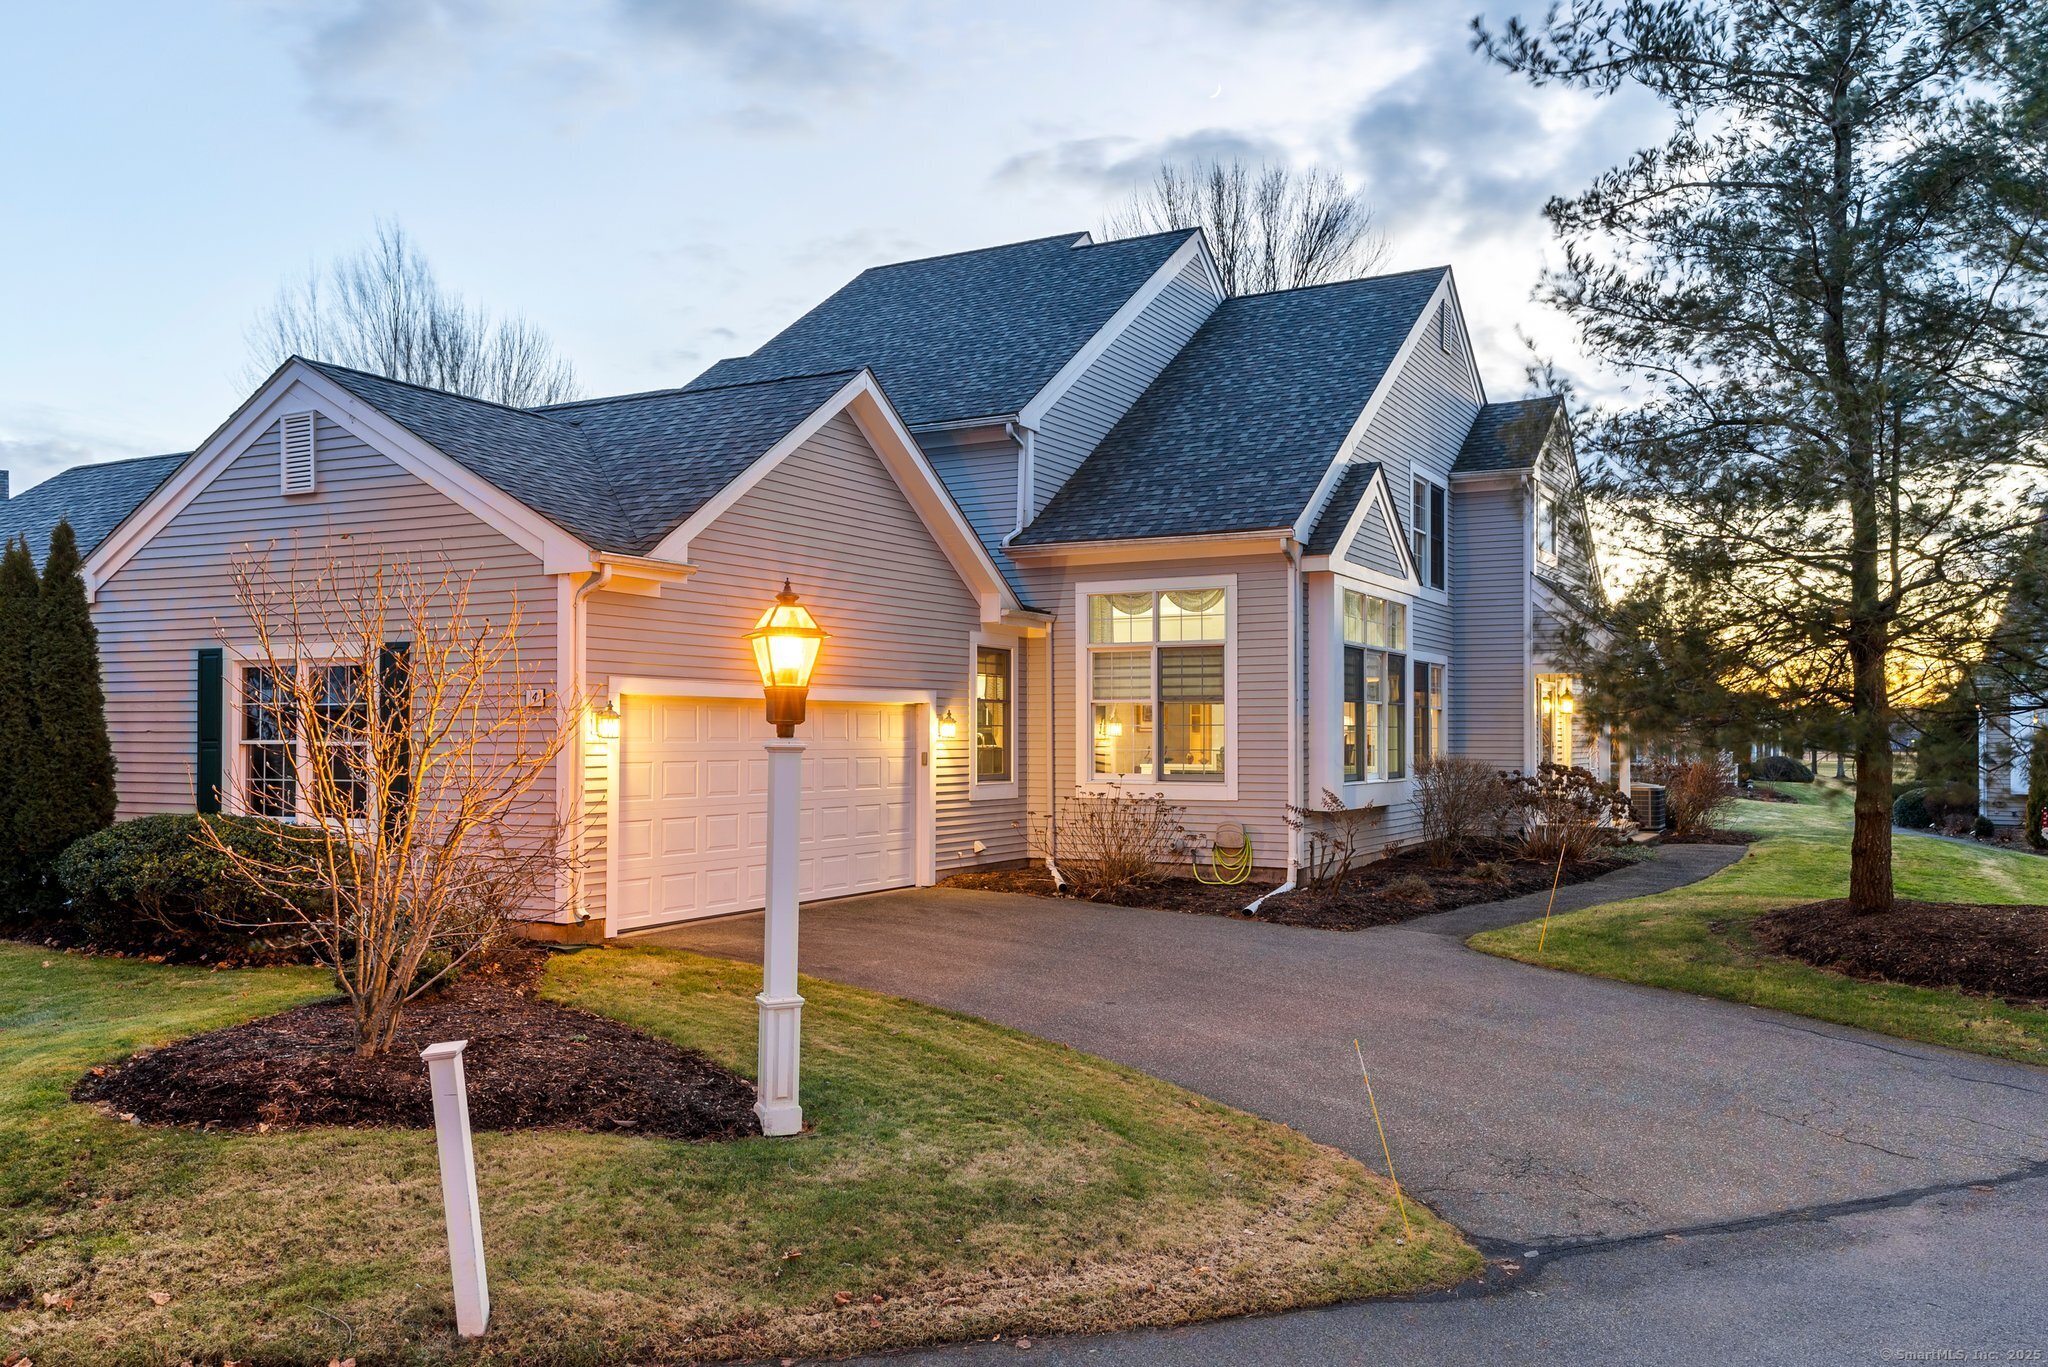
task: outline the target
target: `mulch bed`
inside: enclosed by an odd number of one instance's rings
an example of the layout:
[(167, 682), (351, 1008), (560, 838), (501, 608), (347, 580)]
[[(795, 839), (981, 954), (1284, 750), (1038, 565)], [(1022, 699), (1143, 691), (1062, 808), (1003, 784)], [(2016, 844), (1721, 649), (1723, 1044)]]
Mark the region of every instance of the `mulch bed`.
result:
[(472, 1127), (483, 1130), (546, 1128), (628, 1133), (691, 1140), (725, 1140), (759, 1133), (753, 1084), (698, 1052), (670, 1044), (611, 1019), (547, 1002), (531, 995), (548, 952), (517, 946), (501, 950), (446, 990), (415, 1001), (402, 1015), (396, 1042), (384, 1056), (366, 1061), (354, 1056), (352, 1020), (346, 1002), (318, 1003), (198, 1036), (89, 1072), (73, 1089), (74, 1100), (98, 1102), (144, 1123), (241, 1130), (305, 1126), (431, 1128), (433, 1119), (427, 1072), (418, 1052), (432, 1042), (467, 1039), (464, 1062)]
[[(1247, 883), (1229, 887), (1213, 887), (1185, 877), (1168, 878), (1108, 901), (1119, 904), (1333, 930), (1355, 930), (1390, 924), (1441, 911), (1548, 890), (1558, 870), (1553, 862), (1520, 860), (1501, 850), (1483, 850), (1461, 868), (1443, 870), (1432, 867), (1421, 850), (1407, 850), (1352, 870), (1340, 891), (1297, 890), (1266, 900), (1255, 917), (1245, 917), (1244, 906), (1276, 886), (1270, 883)], [(1056, 896), (1055, 884), (1042, 868), (961, 873), (943, 880), (944, 886)], [(1611, 854), (1566, 864), (1562, 883), (1582, 883), (1624, 867), (1629, 861)], [(1471, 863), (1491, 860), (1506, 866), (1506, 882), (1470, 877)], [(1430, 898), (1393, 895), (1389, 886), (1416, 877), (1430, 884)]]
[(1763, 833), (1739, 830), (1711, 829), (1683, 833), (1673, 832), (1661, 836), (1659, 843), (1670, 845), (1688, 844), (1695, 845), (1746, 846), (1764, 838)]
[(1896, 902), (1891, 912), (1869, 915), (1851, 913), (1845, 900), (1830, 900), (1770, 911), (1752, 924), (1752, 935), (1762, 948), (1858, 979), (1967, 991), (2029, 1005), (2048, 1005), (2048, 907)]

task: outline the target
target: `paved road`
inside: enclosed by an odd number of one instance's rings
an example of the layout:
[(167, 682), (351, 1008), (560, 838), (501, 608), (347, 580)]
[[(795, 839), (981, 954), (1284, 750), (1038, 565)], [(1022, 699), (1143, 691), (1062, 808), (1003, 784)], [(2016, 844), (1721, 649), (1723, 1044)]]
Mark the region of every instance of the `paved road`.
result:
[[(1745, 1352), (1803, 1360), (1818, 1343), (1862, 1359), (2009, 1326), (2048, 1351), (2041, 1287), (2048, 1249), (2037, 1233), (2048, 1206), (2048, 1073), (1720, 1002), (1549, 971), (1476, 954), (1460, 942), (1475, 930), (1542, 914), (1541, 896), (1350, 934), (985, 893), (925, 890), (822, 904), (803, 913), (806, 971), (964, 1011), (1114, 1058), (1300, 1129), (1380, 1166), (1350, 1047), (1362, 1039), (1404, 1181), (1496, 1256), (1537, 1253), (1511, 1289), (1060, 1345), (1058, 1352), (1143, 1361), (1186, 1360), (1199, 1336), (1206, 1361), (1351, 1361), (1368, 1345), (1463, 1357), (1481, 1342), (1505, 1361), (1602, 1354), (1623, 1344), (1639, 1360), (1699, 1360), (1714, 1325)], [(1653, 862), (1562, 893), (1560, 907), (1587, 905), (1688, 882), (1726, 865), (1740, 850), (1676, 846)], [(749, 916), (663, 932), (658, 941), (741, 958), (758, 957), (760, 921)]]

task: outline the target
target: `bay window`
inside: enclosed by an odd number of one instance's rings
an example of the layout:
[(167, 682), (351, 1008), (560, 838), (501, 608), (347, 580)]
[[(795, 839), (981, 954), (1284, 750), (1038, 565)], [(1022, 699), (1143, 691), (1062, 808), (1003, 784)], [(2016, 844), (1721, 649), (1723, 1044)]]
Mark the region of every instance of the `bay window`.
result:
[(1406, 605), (1348, 590), (1344, 591), (1343, 770), (1347, 782), (1362, 782), (1404, 778), (1407, 772), (1406, 735), (1407, 708)]
[(1222, 586), (1087, 594), (1086, 686), (1090, 710), (1090, 777), (1097, 780), (1138, 779), (1220, 784), (1227, 780), (1229, 594)]

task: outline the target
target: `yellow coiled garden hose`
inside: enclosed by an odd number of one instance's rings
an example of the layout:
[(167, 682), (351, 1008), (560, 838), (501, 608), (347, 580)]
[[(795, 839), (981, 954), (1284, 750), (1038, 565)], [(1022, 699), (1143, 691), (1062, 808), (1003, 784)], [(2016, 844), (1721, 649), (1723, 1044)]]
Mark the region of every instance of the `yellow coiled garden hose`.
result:
[(1218, 828), (1208, 853), (1210, 873), (1204, 874), (1198, 855), (1191, 855), (1191, 870), (1197, 881), (1210, 886), (1228, 886), (1242, 883), (1248, 877), (1253, 865), (1253, 846), (1249, 834), (1240, 824), (1228, 823)]

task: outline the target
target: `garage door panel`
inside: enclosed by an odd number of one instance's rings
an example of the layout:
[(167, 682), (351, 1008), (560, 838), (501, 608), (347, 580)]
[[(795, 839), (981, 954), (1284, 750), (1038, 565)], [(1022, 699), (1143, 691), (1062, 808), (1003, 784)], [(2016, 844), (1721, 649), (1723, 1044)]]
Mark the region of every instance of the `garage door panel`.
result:
[[(766, 789), (768, 761), (759, 744), (773, 733), (757, 704), (729, 700), (637, 699), (622, 699), (617, 929), (755, 909), (765, 900)], [(799, 895), (806, 898), (840, 896), (915, 882), (914, 783), (920, 780), (908, 707), (814, 704), (801, 733), (807, 745), (801, 771)]]

